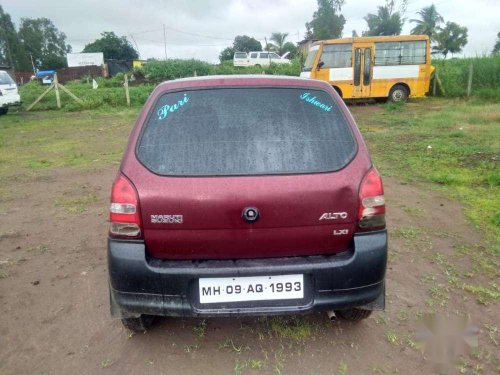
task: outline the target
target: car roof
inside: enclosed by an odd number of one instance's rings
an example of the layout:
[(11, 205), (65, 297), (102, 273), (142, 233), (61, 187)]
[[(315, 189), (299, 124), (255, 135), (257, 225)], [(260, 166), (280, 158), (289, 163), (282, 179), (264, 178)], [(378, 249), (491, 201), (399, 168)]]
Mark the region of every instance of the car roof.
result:
[(327, 82), (313, 79), (291, 76), (269, 75), (215, 75), (211, 76), (188, 77), (164, 82), (159, 85), (155, 91), (166, 91), (187, 88), (217, 87), (232, 86), (266, 86), (299, 87), (310, 87), (330, 91), (331, 87)]

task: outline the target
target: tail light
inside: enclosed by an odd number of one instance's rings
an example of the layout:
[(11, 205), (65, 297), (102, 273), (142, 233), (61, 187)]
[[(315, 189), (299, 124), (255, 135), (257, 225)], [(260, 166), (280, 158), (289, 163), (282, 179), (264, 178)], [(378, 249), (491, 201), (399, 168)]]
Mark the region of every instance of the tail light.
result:
[(141, 225), (140, 212), (137, 192), (135, 188), (127, 178), (121, 174), (119, 174), (113, 184), (111, 196), (110, 215), (110, 228), (109, 233), (111, 237), (120, 238), (141, 238)]
[(364, 177), (359, 190), (358, 226), (358, 231), (370, 231), (384, 229), (386, 225), (385, 218), (385, 201), (382, 181), (380, 176), (375, 168), (371, 168)]

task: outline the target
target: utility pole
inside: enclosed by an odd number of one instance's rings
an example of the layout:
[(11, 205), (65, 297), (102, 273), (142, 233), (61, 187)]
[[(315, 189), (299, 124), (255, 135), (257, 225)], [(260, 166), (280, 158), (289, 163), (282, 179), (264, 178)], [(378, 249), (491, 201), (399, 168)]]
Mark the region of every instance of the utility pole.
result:
[(31, 61), (34, 74), (35, 75), (36, 75), (36, 71), (34, 63), (32, 54), (30, 54)]
[(133, 35), (134, 34), (130, 34), (129, 32), (129, 35), (133, 42), (139, 55), (139, 59), (140, 58), (140, 54), (138, 45)]
[(163, 30), (164, 44), (164, 48), (165, 60), (167, 60), (167, 56), (166, 41), (166, 31), (165, 24), (163, 24)]

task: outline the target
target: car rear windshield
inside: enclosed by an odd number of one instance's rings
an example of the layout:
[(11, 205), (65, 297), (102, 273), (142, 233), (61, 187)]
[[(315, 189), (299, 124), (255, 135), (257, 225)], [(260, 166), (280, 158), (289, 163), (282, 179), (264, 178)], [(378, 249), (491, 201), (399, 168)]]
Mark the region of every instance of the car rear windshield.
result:
[(13, 84), (15, 83), (11, 77), (6, 73), (4, 72), (0, 72), (0, 84)]
[(333, 171), (343, 168), (352, 158), (356, 151), (356, 144), (349, 126), (341, 112), (329, 93), (317, 90), (294, 88), (251, 88), (245, 87), (195, 90), (166, 93), (158, 99), (143, 127), (136, 149), (137, 157), (143, 165), (156, 174), (189, 176), (196, 175), (248, 175), (305, 173)]

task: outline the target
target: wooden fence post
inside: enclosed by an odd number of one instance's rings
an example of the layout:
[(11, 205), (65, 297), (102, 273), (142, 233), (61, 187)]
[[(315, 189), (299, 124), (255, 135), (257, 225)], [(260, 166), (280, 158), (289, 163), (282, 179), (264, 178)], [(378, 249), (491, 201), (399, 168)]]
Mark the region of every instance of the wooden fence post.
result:
[(434, 73), (433, 85), (432, 94), (435, 97), (437, 93), (437, 68)]
[(468, 82), (467, 91), (467, 97), (470, 97), (471, 93), (472, 86), (473, 70), (473, 66), (471, 63), (469, 66)]
[(27, 111), (30, 111), (37, 103), (41, 101), (43, 97), (51, 91), (54, 87), (55, 86), (54, 81), (37, 99), (30, 105), (28, 106)]
[(56, 100), (58, 109), (61, 109), (61, 105), (59, 89), (59, 85), (58, 81), (57, 72), (56, 74), (55, 72), (53, 82), (54, 80), (54, 85), (56, 96)]
[(58, 84), (58, 87), (66, 93), (77, 102), (82, 105), (84, 105), (84, 102), (73, 94), (67, 88), (60, 84)]
[(67, 88), (62, 85), (58, 83), (57, 73), (55, 73), (53, 81), (52, 83), (31, 105), (30, 104), (26, 110), (29, 111), (38, 103), (42, 100), (42, 98), (46, 95), (53, 89), (54, 89), (56, 93), (57, 106), (60, 110), (61, 106), (60, 97), (59, 89), (60, 89), (66, 93), (73, 99), (77, 102), (82, 105), (84, 105), (84, 102), (73, 94)]
[(131, 107), (130, 106), (130, 99), (129, 90), (128, 77), (126, 73), (124, 76), (124, 83), (126, 98), (127, 106)]

